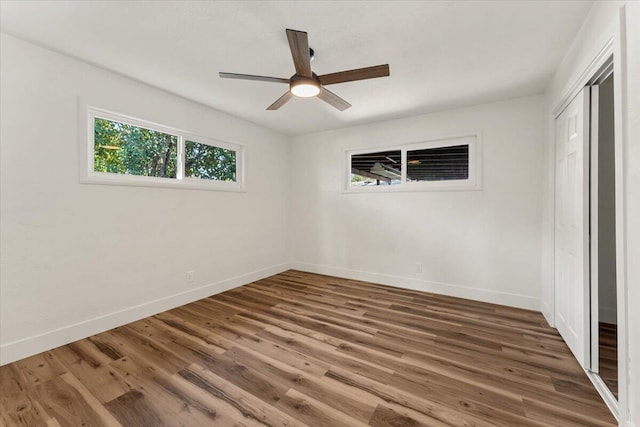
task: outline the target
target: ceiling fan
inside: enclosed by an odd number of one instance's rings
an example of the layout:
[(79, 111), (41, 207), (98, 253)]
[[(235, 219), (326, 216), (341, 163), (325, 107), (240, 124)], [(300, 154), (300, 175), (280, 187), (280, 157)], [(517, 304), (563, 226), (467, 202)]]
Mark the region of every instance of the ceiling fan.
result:
[(276, 110), (280, 108), (294, 96), (306, 98), (316, 96), (341, 111), (351, 107), (349, 103), (324, 87), (328, 85), (367, 79), (390, 76), (388, 64), (326, 74), (318, 76), (311, 69), (311, 62), (314, 52), (309, 48), (307, 32), (287, 29), (286, 32), (296, 72), (290, 79), (283, 78), (220, 72), (220, 78), (227, 78), (262, 81), (289, 84), (289, 90), (266, 109), (269, 110)]

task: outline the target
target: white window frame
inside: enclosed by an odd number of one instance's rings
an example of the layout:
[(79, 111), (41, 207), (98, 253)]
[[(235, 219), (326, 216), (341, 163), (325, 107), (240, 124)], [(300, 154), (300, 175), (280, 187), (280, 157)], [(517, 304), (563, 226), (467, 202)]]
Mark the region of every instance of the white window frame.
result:
[[(98, 184), (193, 189), (242, 192), (246, 191), (244, 178), (245, 158), (245, 145), (202, 136), (182, 130), (91, 106), (86, 106), (86, 132), (81, 131), (81, 171), (80, 182), (84, 184)], [(95, 138), (94, 127), (96, 118), (119, 122), (171, 135), (177, 137), (177, 151), (176, 178), (154, 177), (94, 171)], [(188, 177), (184, 176), (185, 156), (184, 148), (187, 140), (220, 148), (236, 151), (236, 181), (232, 182)]]
[[(461, 135), (436, 138), (420, 142), (409, 143), (400, 145), (361, 149), (350, 149), (345, 151), (345, 171), (343, 192), (348, 193), (387, 192), (419, 191), (470, 191), (482, 189), (482, 163), (481, 136), (480, 132)], [(462, 180), (424, 181), (413, 182), (407, 181), (407, 151), (454, 146), (458, 145), (469, 145), (469, 178)], [(351, 186), (351, 162), (354, 155), (379, 152), (401, 150), (401, 179), (399, 184), (379, 186)]]

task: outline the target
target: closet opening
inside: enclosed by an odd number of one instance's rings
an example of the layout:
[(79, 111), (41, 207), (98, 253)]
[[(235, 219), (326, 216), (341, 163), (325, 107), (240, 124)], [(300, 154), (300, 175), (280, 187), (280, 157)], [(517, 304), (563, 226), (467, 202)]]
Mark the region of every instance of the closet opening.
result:
[(614, 77), (613, 70), (608, 69), (591, 84), (591, 154), (590, 181), (591, 206), (590, 210), (591, 262), (591, 309), (592, 347), (591, 370), (598, 374), (615, 399), (618, 395), (618, 360), (616, 260), (615, 145), (614, 106)]

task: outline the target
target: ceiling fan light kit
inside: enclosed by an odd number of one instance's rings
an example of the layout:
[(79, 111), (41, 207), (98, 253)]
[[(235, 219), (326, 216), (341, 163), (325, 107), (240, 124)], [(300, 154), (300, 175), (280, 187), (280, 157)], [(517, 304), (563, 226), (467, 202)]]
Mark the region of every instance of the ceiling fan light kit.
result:
[(314, 50), (309, 48), (307, 32), (287, 29), (286, 32), (296, 72), (290, 79), (283, 78), (241, 74), (221, 72), (219, 74), (221, 78), (241, 79), (289, 84), (289, 90), (266, 109), (269, 110), (277, 110), (294, 96), (304, 98), (317, 97), (341, 111), (351, 107), (349, 103), (324, 87), (327, 85), (389, 76), (389, 65), (387, 64), (327, 74), (318, 76), (311, 69), (311, 61), (314, 57)]
[(320, 92), (321, 85), (317, 79), (310, 79), (293, 75), (291, 79), (290, 86), (290, 90), (292, 94), (296, 96), (305, 98), (317, 96)]

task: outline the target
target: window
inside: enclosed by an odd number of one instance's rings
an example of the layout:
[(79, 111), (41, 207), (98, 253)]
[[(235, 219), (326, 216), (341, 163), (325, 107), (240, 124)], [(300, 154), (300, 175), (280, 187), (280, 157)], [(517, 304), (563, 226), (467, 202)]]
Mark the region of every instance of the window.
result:
[(430, 148), (426, 148), (415, 150), (407, 150), (407, 180), (412, 182), (421, 181), (467, 180), (469, 177), (469, 144), (444, 147)]
[(102, 118), (95, 117), (94, 126), (94, 171), (99, 172), (131, 175), (176, 178), (177, 150), (178, 137), (173, 135)]
[(346, 190), (351, 192), (380, 190), (385, 191), (471, 190), (480, 189), (479, 135), (466, 136), (411, 144), (380, 150), (352, 150), (347, 152), (348, 176)]
[(185, 146), (185, 177), (234, 182), (236, 182), (236, 152), (233, 150), (217, 147), (193, 141), (186, 141)]
[(401, 179), (401, 150), (393, 150), (387, 151), (358, 154), (351, 156), (351, 185), (360, 187), (364, 186), (379, 185), (396, 185), (400, 183)]
[(148, 122), (88, 107), (88, 142), (86, 153), (87, 165), (82, 181), (88, 183), (199, 188), (238, 191), (243, 189), (242, 174), (243, 146), (218, 141)]

